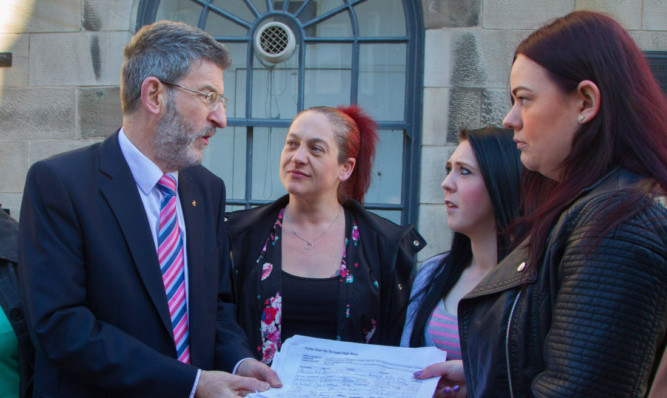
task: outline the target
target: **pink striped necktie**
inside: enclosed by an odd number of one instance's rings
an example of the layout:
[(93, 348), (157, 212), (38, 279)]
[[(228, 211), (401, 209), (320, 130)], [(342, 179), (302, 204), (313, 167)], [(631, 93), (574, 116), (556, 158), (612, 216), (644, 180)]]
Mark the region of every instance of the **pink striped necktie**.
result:
[(184, 257), (183, 246), (178, 223), (177, 214), (176, 179), (172, 176), (165, 173), (160, 179), (157, 186), (164, 196), (161, 202), (161, 208), (159, 218), (158, 241), (158, 256), (167, 297), (178, 361), (185, 363), (190, 363), (190, 353), (188, 339), (188, 321), (185, 288), (184, 265)]

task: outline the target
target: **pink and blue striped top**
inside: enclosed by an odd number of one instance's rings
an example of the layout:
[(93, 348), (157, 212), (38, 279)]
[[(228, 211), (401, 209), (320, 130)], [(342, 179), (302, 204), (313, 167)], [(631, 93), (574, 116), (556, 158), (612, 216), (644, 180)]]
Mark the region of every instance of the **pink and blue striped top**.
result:
[(462, 358), (457, 319), (456, 316), (446, 311), (442, 299), (433, 311), (426, 328), (426, 333), (431, 337), (437, 348), (447, 351), (447, 360), (454, 360)]

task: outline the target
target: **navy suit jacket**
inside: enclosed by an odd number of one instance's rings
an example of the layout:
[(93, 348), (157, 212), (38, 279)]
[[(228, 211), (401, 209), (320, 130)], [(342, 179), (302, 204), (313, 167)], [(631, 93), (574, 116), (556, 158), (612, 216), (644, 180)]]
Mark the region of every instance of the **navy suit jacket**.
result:
[(59, 396), (188, 397), (194, 384), (197, 368), (230, 371), (240, 359), (251, 356), (245, 334), (236, 322), (236, 308), (232, 303), (227, 231), (224, 223), (225, 189), (222, 180), (200, 165), (180, 170), (178, 188), (186, 227), (189, 288), (189, 326), (191, 366), (177, 361), (167, 301), (155, 248), (144, 208), (131, 172), (121, 152), (117, 133), (103, 142), (35, 163), (29, 170), (21, 209), (19, 243), (19, 275), (31, 336), (37, 348), (35, 368), (35, 396)]

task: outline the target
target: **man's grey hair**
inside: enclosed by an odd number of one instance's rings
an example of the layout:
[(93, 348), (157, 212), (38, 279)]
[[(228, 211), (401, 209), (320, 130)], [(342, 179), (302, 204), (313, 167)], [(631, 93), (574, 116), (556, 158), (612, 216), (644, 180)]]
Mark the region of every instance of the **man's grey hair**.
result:
[(121, 98), (123, 115), (131, 113), (137, 108), (140, 99), (142, 82), (147, 78), (153, 76), (163, 81), (175, 83), (189, 73), (192, 64), (197, 61), (210, 61), (224, 70), (231, 65), (231, 57), (227, 48), (222, 44), (218, 42), (208, 33), (200, 29), (180, 22), (164, 21), (159, 21), (141, 28), (124, 48), (124, 61), (121, 71)]

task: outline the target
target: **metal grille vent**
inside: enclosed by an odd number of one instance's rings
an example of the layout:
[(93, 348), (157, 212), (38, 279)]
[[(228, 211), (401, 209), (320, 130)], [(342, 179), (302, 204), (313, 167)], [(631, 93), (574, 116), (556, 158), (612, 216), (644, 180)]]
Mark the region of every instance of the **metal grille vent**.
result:
[(295, 42), (296, 42), (294, 34), (288, 26), (279, 22), (269, 22), (259, 28), (255, 36), (255, 49), (258, 55), (263, 59), (271, 63), (279, 63), (289, 58), (294, 52), (296, 47)]

